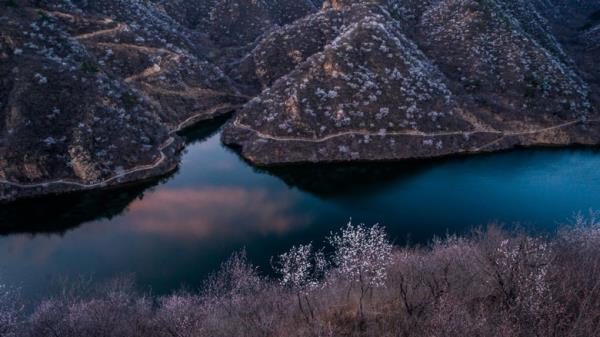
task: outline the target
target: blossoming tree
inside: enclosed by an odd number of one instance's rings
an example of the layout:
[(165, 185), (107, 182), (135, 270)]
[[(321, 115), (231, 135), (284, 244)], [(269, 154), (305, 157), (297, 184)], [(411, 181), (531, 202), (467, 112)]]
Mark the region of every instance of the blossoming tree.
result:
[(328, 240), (331, 245), (334, 249), (333, 259), (333, 263), (339, 273), (345, 276), (353, 285), (357, 283), (360, 291), (359, 304), (359, 314), (363, 317), (363, 304), (365, 295), (372, 289), (384, 286), (387, 275), (387, 268), (391, 261), (393, 245), (389, 241), (385, 229), (377, 224), (371, 227), (367, 227), (362, 224), (356, 226), (349, 222), (346, 227), (336, 234), (332, 233)]

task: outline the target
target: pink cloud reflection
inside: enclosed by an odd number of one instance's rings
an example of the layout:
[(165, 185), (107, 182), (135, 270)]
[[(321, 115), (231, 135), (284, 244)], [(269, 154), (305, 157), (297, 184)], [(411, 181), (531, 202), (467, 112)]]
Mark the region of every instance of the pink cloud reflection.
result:
[(147, 233), (154, 233), (162, 235), (191, 237), (196, 239), (208, 238), (217, 235), (238, 236), (253, 233), (268, 234), (281, 234), (307, 223), (309, 218), (305, 215), (296, 215), (292, 209), (293, 201), (290, 197), (277, 194), (271, 194), (263, 189), (247, 189), (236, 187), (215, 187), (198, 189), (163, 189), (147, 195), (143, 199), (132, 204), (127, 215), (128, 221), (134, 230)]

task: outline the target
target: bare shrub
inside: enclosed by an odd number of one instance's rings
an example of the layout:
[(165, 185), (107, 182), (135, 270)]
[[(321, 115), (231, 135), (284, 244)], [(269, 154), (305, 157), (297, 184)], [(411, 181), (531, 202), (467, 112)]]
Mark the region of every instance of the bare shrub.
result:
[(9, 337), (16, 336), (21, 312), (21, 307), (19, 303), (19, 295), (18, 291), (2, 284), (0, 284), (0, 336), (4, 336)]
[(214, 336), (268, 336), (272, 335), (277, 326), (276, 314), (282, 312), (280, 305), (285, 302), (278, 295), (282, 291), (269, 280), (260, 276), (256, 267), (247, 262), (245, 251), (233, 254), (231, 258), (222, 265), (220, 270), (209, 278), (203, 294), (203, 302), (211, 308), (212, 321), (215, 325), (210, 329)]
[(62, 337), (79, 336), (118, 337), (133, 336), (141, 334), (145, 336), (152, 336), (155, 330), (152, 326), (151, 320), (153, 315), (151, 301), (148, 297), (138, 295), (134, 288), (132, 283), (128, 281), (116, 280), (98, 288), (98, 292), (94, 294), (93, 298), (80, 298), (72, 296), (64, 296), (47, 300), (38, 306), (28, 321), (29, 330), (27, 335), (34, 336), (58, 336)]
[(561, 328), (567, 332), (563, 336), (583, 336), (591, 331), (600, 332), (600, 217), (598, 212), (590, 211), (587, 217), (581, 213), (576, 214), (570, 223), (559, 231), (555, 244), (555, 255), (550, 271), (552, 293), (555, 300), (562, 305), (562, 315)]
[(207, 321), (210, 317), (207, 313), (206, 306), (198, 295), (186, 293), (182, 293), (160, 298), (158, 307), (155, 318), (156, 324), (160, 328), (161, 335), (175, 337), (186, 337), (207, 336), (207, 327), (211, 325)]

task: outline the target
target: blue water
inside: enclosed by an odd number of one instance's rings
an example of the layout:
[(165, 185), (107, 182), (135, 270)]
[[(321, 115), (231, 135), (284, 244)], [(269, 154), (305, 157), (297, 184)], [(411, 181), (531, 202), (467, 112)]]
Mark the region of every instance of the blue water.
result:
[(576, 212), (600, 208), (600, 153), (588, 149), (528, 150), (416, 163), (378, 164), (354, 166), (307, 166), (264, 171), (250, 167), (235, 153), (220, 144), (218, 131), (212, 125), (186, 135), (189, 143), (178, 172), (160, 181), (119, 190), (29, 201), (0, 207), (0, 282), (19, 286), (28, 297), (43, 297), (53, 293), (64, 279), (89, 278), (99, 281), (127, 274), (133, 275), (142, 289), (165, 294), (184, 286), (193, 289), (200, 287), (206, 276), (234, 251), (245, 248), (250, 259), (268, 273), (269, 257), (284, 251), (293, 244), (313, 241), (318, 246), (330, 231), (340, 228), (351, 218), (354, 222), (379, 223), (386, 227), (396, 243), (425, 243), (432, 238), (450, 233), (465, 233), (477, 226), (495, 222), (511, 226), (517, 224), (533, 230), (552, 231)]

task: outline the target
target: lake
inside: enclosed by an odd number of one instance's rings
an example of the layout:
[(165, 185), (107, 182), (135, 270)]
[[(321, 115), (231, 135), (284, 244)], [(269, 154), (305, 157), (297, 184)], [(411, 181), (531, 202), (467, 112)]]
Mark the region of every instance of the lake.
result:
[(21, 202), (0, 207), (0, 281), (19, 287), (28, 298), (42, 297), (53, 293), (61, 280), (88, 277), (100, 281), (127, 274), (133, 274), (141, 289), (163, 294), (185, 287), (196, 290), (208, 274), (233, 252), (245, 248), (250, 260), (269, 273), (269, 257), (285, 251), (293, 244), (312, 242), (319, 246), (330, 231), (343, 227), (349, 221), (385, 225), (395, 243), (426, 243), (435, 236), (467, 232), (475, 226), (496, 222), (511, 225), (518, 223), (532, 229), (551, 231), (577, 211), (600, 208), (600, 153), (591, 149), (525, 150), (433, 161), (343, 166), (312, 166), (259, 170), (247, 165), (237, 154), (219, 143), (219, 127), (222, 121), (215, 121), (185, 134), (188, 145), (178, 172), (162, 180), (113, 191), (94, 192)]

